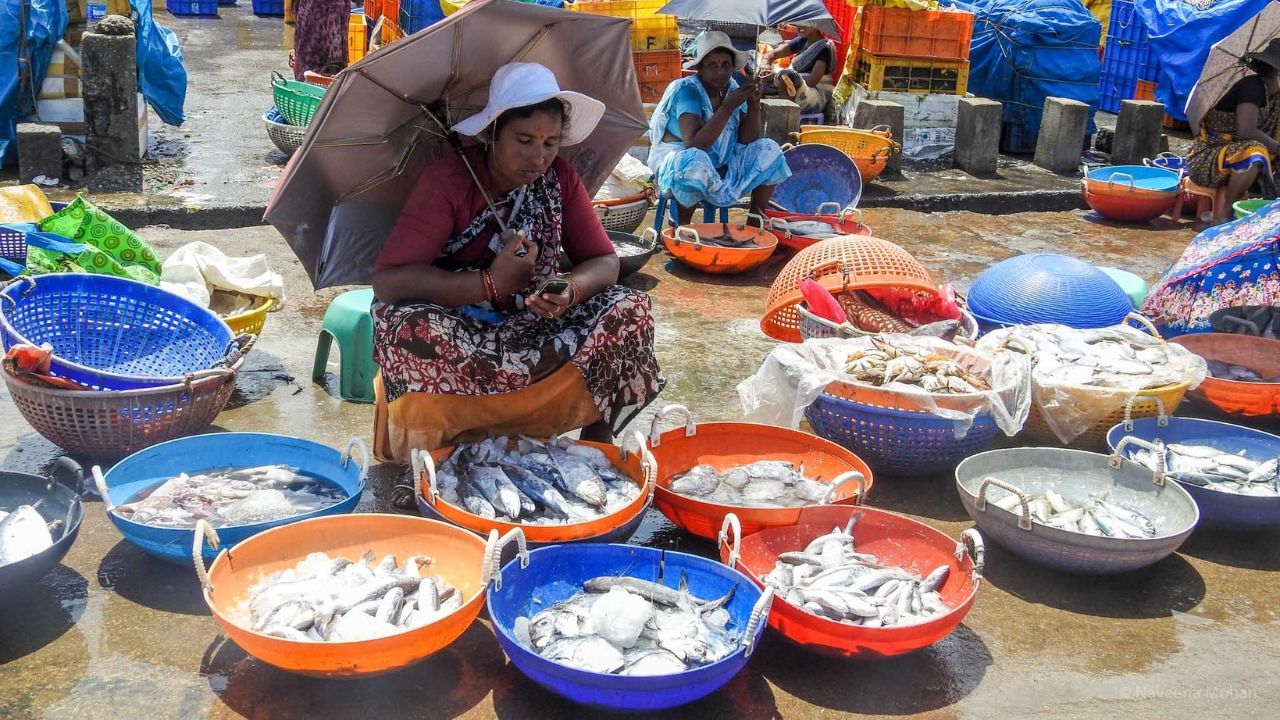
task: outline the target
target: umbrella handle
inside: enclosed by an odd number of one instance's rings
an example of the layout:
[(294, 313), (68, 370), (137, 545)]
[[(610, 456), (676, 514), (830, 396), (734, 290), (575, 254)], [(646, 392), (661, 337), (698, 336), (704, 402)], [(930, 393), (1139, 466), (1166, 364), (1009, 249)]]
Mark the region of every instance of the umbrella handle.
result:
[(984, 479), (975, 502), (975, 507), (981, 512), (986, 512), (986, 497), (989, 487), (994, 486), (1016, 495), (1019, 499), (1021, 506), (1021, 512), (1018, 522), (1019, 527), (1024, 530), (1032, 530), (1029, 505), (1030, 499), (1022, 490), (1011, 484), (993, 477), (988, 477)]
[(969, 528), (961, 533), (956, 552), (957, 559), (960, 559), (967, 553), (972, 561), (974, 567), (971, 575), (973, 584), (976, 588), (982, 578), (985, 562), (985, 546), (981, 534), (974, 528)]
[(345, 470), (352, 457), (352, 450), (356, 448), (360, 449), (360, 470), (358, 482), (358, 490), (362, 493), (366, 486), (367, 480), (368, 462), (370, 455), (367, 445), (360, 437), (353, 437), (349, 442), (347, 447), (340, 459), (340, 466)]
[(113, 511), (115, 506), (110, 499), (106, 485), (104, 476), (100, 466), (94, 465), (91, 469), (91, 474), (94, 480), (95, 485), (95, 489), (101, 498), (105, 510), (109, 513)]
[(717, 547), (726, 547), (729, 551), (726, 563), (730, 568), (735, 568), (740, 556), (740, 547), (742, 532), (740, 520), (732, 511), (725, 515), (717, 540)]
[(753, 608), (746, 627), (742, 643), (745, 657), (749, 658), (754, 651), (757, 631), (761, 622), (768, 617), (774, 597), (774, 591), (772, 587), (767, 587)]
[(208, 539), (210, 546), (216, 550), (219, 546), (219, 538), (216, 532), (208, 522), (202, 518), (198, 520), (195, 526), (193, 536), (192, 558), (195, 570), (204, 591), (208, 593), (212, 591), (212, 583), (203, 562), (202, 552), (204, 541)]
[(489, 543), (489, 553), (481, 576), (486, 585), (491, 579), (494, 593), (500, 591), (502, 586), (501, 567), (501, 552), (514, 540), (518, 546), (517, 555), (519, 559), (521, 569), (527, 568), (529, 563), (529, 555), (526, 538), (521, 528), (514, 528), (498, 539), (496, 530), (491, 531)]
[(683, 416), (683, 421), (685, 428), (685, 437), (693, 437), (696, 433), (696, 425), (689, 410), (684, 405), (672, 404), (664, 407), (655, 414), (650, 426), (649, 443), (650, 447), (658, 447), (660, 443), (660, 435), (659, 428), (661, 423), (671, 420), (673, 416)]
[(1131, 191), (1135, 190), (1134, 181), (1132, 175), (1125, 173), (1114, 173), (1107, 180), (1106, 186), (1109, 190), (1118, 178), (1128, 178), (1128, 186)]
[(820, 501), (820, 504), (831, 504), (837, 490), (851, 483), (856, 483), (858, 489), (855, 495), (855, 505), (862, 505), (866, 488), (866, 480), (864, 474), (856, 470), (845, 472), (834, 478)]
[[(425, 498), (426, 502), (434, 508), (439, 497), (434, 460), (428, 451), (413, 449), (411, 453), (411, 461), (414, 477), (414, 491), (416, 496)], [(428, 492), (424, 494), (423, 481), (424, 474), (427, 479), (426, 488)]]

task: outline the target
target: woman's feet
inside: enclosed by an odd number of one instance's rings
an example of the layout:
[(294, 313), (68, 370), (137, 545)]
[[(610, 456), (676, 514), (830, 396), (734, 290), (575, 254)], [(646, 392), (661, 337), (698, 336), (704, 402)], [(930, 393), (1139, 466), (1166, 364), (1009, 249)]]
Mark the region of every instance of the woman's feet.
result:
[(580, 435), (580, 440), (590, 442), (594, 442), (606, 444), (613, 444), (614, 438), (611, 428), (607, 422), (602, 420), (582, 428)]

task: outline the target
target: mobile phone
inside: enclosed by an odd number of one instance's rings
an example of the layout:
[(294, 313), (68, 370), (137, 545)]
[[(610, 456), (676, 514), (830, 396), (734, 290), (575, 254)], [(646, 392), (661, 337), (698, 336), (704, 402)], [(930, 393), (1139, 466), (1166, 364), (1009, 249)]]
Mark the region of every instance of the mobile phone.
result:
[(569, 289), (569, 282), (563, 278), (551, 278), (543, 283), (543, 284), (536, 294), (561, 295)]

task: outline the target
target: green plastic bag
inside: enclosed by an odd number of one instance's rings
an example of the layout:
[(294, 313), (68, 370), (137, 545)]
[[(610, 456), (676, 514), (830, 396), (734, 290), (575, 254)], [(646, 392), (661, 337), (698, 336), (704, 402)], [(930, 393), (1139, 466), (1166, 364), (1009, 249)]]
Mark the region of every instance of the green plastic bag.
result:
[(82, 272), (110, 275), (138, 281), (158, 286), (161, 272), (161, 263), (154, 250), (129, 229), (83, 198), (79, 196), (64, 209), (40, 221), (39, 228), (42, 232), (59, 235), (83, 246), (83, 250), (75, 255), (42, 244), (28, 243), (26, 263), (27, 272), (34, 275), (57, 272)]

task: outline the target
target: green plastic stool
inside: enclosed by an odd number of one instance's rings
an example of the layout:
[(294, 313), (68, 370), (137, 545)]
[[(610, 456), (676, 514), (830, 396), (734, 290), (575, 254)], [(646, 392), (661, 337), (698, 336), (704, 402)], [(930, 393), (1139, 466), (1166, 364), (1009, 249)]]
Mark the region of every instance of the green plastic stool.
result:
[(1139, 309), (1147, 297), (1149, 290), (1147, 282), (1137, 275), (1120, 269), (1104, 267), (1100, 269), (1118, 284), (1126, 294), (1135, 309)]
[(374, 403), (373, 381), (377, 371), (373, 358), (373, 321), (370, 309), (374, 298), (372, 288), (345, 292), (333, 299), (327, 308), (318, 340), (313, 368), (313, 382), (323, 382), (332, 342), (337, 341), (341, 357), (339, 394), (343, 400), (364, 403)]

